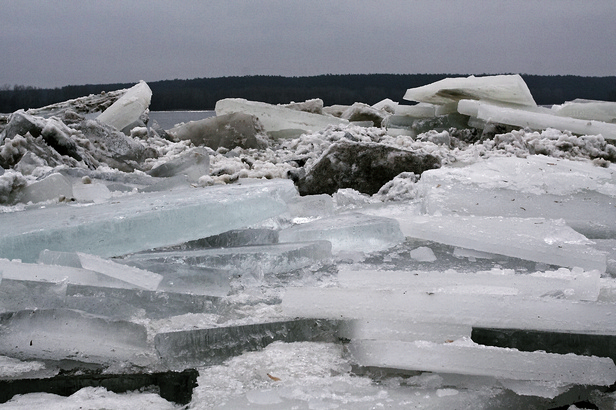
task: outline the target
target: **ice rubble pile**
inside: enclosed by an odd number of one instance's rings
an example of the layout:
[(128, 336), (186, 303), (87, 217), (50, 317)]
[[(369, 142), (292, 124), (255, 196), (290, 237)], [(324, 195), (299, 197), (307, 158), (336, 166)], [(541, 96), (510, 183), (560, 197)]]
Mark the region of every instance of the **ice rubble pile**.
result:
[[(13, 114), (0, 135), (0, 201), (6, 204), (0, 217), (0, 355), (33, 363), (3, 378), (52, 377), (74, 360), (72, 371), (118, 373), (177, 370), (200, 366), (237, 366), (224, 360), (248, 350), (258, 350), (273, 342), (321, 341), (343, 343), (346, 354), (336, 359), (363, 369), (382, 368), (433, 373), (440, 383), (418, 381), (411, 395), (403, 386), (389, 391), (401, 403), (417, 403), (416, 392), (435, 407), (470, 402), (477, 408), (501, 405), (544, 406), (572, 403), (571, 396), (614, 401), (601, 392), (616, 382), (614, 339), (616, 335), (616, 211), (615, 134), (616, 103), (576, 101), (550, 108), (538, 107), (520, 76), (452, 78), (407, 91), (405, 98), (420, 104), (402, 105), (387, 99), (377, 104), (325, 107), (320, 99), (278, 106), (237, 99), (219, 100), (216, 116), (163, 130), (152, 124), (145, 128), (151, 92), (143, 82), (128, 90)], [(314, 405), (337, 406), (343, 394), (301, 396), (253, 389), (230, 401), (285, 406), (303, 399)], [(343, 392), (383, 399), (371, 386), (351, 386), (345, 378)]]

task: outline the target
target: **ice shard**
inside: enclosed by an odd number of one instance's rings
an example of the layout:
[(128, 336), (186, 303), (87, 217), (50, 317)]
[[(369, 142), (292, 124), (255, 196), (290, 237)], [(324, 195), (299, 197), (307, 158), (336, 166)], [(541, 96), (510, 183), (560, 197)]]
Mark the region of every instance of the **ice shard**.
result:
[(404, 238), (396, 221), (389, 218), (365, 215), (358, 213), (348, 213), (324, 218), (303, 224), (296, 225), (282, 230), (279, 234), (279, 242), (288, 242), (322, 240), (326, 240), (332, 242), (332, 252), (337, 253), (341, 251), (353, 251), (372, 252), (389, 248), (402, 242)]
[(344, 124), (348, 124), (347, 120), (331, 116), (316, 114), (292, 109), (260, 102), (249, 101), (244, 99), (230, 98), (217, 101), (215, 109), (217, 115), (229, 114), (239, 112), (250, 114), (258, 118), (267, 133), (274, 136), (281, 135), (298, 135), (306, 132), (310, 130), (314, 131), (318, 131), (330, 125)]
[(73, 195), (73, 188), (71, 182), (64, 176), (58, 173), (54, 173), (27, 186), (22, 189), (20, 200), (25, 203), (31, 202), (34, 203), (51, 200), (70, 199)]
[(136, 285), (90, 270), (69, 266), (48, 265), (28, 263), (24, 263), (17, 261), (10, 261), (6, 259), (0, 259), (0, 269), (3, 279), (8, 279), (20, 281), (57, 283), (63, 282), (77, 284), (106, 287), (123, 288), (133, 288), (137, 287)]
[(408, 320), (392, 318), (393, 319), (359, 319), (342, 321), (338, 333), (340, 337), (351, 340), (360, 340), (364, 339), (385, 341), (389, 340), (408, 341), (422, 340), (438, 343), (445, 343), (466, 337), (470, 339), (472, 332), (472, 327), (469, 325), (464, 325), (444, 323), (425, 323)]
[(568, 225), (585, 235), (594, 238), (608, 238), (616, 235), (616, 207), (616, 175), (613, 169), (598, 167), (589, 162), (574, 161), (538, 155), (532, 155), (525, 158), (511, 157), (491, 158), (463, 167), (445, 167), (424, 172), (417, 186), (423, 196), (424, 209), (429, 214), (449, 214), (485, 216), (538, 217), (553, 219), (564, 219)]
[(261, 349), (275, 341), (295, 342), (302, 341), (333, 341), (338, 323), (334, 321), (322, 320), (300, 319), (256, 324), (160, 333), (155, 336), (155, 347), (164, 362), (172, 368), (180, 367), (197, 364), (200, 366), (218, 364), (231, 357), (249, 351)]
[(71, 359), (91, 363), (105, 363), (123, 361), (138, 364), (150, 364), (154, 355), (147, 345), (147, 333), (144, 326), (124, 321), (117, 321), (86, 314), (78, 311), (65, 309), (52, 309), (50, 310), (28, 310), (0, 314), (0, 354), (21, 359), (31, 359), (56, 360)]
[(168, 245), (172, 245), (248, 226), (278, 215), (286, 211), (285, 199), (298, 196), (291, 180), (269, 180), (242, 184), (201, 188), (183, 187), (168, 192), (148, 193), (118, 197), (113, 202), (88, 206), (61, 205), (19, 212), (0, 214), (0, 226), (4, 227), (0, 241), (0, 257), (18, 259), (27, 262), (36, 260), (43, 249), (72, 252), (77, 251), (105, 257), (120, 255)]
[(597, 270), (602, 273), (606, 271), (606, 254), (592, 248), (592, 242), (566, 225), (563, 220), (553, 220), (541, 218), (493, 217), (445, 215), (443, 216), (419, 216), (397, 217), (402, 231), (405, 236), (438, 242), (445, 244), (513, 257), (543, 263), (566, 267), (580, 267), (588, 271)]
[(352, 341), (349, 347), (351, 353), (360, 365), (415, 370), (485, 376), (514, 380), (527, 380), (565, 384), (610, 386), (616, 381), (616, 367), (610, 358), (579, 356), (571, 354), (563, 355), (541, 352), (521, 352), (514, 349), (505, 349), (475, 345), (471, 342), (460, 342), (441, 344), (421, 341), (411, 342), (370, 340)]
[(496, 76), (447, 78), (425, 86), (409, 89), (403, 97), (406, 100), (443, 105), (465, 99), (496, 101), (521, 106), (537, 106), (526, 84), (520, 75), (498, 75)]
[(120, 264), (113, 261), (104, 259), (94, 255), (90, 255), (78, 252), (77, 255), (83, 268), (109, 276), (129, 283), (141, 288), (149, 290), (156, 290), (163, 277), (161, 275), (141, 269)]
[(241, 247), (215, 248), (185, 251), (149, 252), (132, 255), (122, 259), (125, 263), (143, 266), (153, 263), (164, 263), (172, 270), (174, 264), (221, 269), (235, 275), (250, 273), (256, 277), (261, 277), (265, 274), (272, 274), (286, 272), (310, 265), (320, 260), (331, 257), (331, 244), (327, 241), (314, 241), (312, 242), (286, 243), (267, 245), (256, 245)]
[(373, 319), (392, 318), (427, 323), (445, 323), (497, 328), (510, 328), (611, 335), (616, 335), (616, 318), (613, 314), (613, 304), (594, 303), (551, 298), (529, 298), (512, 295), (440, 293), (410, 288), (401, 288), (393, 290), (386, 290), (326, 288), (287, 288), (282, 300), (282, 306), (284, 314), (292, 317), (346, 319)]
[(412, 289), (416, 291), (420, 290), (431, 293), (479, 295), (503, 295), (531, 297), (550, 296), (574, 300), (591, 301), (596, 301), (600, 292), (600, 275), (598, 271), (585, 272), (580, 269), (571, 271), (562, 267), (560, 270), (552, 272), (539, 272), (532, 274), (518, 274), (496, 269), (490, 272), (466, 273), (459, 273), (454, 271), (440, 272), (412, 271), (378, 271), (368, 270), (362, 271), (341, 269), (338, 274), (338, 281), (341, 286), (348, 288), (396, 289)]
[(125, 94), (116, 101), (97, 117), (97, 121), (113, 126), (118, 130), (122, 130), (131, 124), (139, 120), (139, 118), (149, 106), (152, 94), (152, 92), (146, 82), (140, 81), (139, 83), (127, 90)]

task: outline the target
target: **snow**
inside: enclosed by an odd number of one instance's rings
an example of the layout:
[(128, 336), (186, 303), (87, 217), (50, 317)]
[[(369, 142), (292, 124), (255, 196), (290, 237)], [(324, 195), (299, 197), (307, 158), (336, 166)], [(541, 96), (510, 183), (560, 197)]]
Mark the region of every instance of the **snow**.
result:
[[(131, 89), (14, 114), (15, 123), (0, 130), (0, 356), (0, 379), (20, 379), (56, 375), (69, 358), (77, 363), (69, 371), (89, 371), (85, 364), (101, 366), (103, 372), (137, 373), (195, 366), (200, 374), (189, 408), (353, 409), (374, 408), (543, 408), (571, 406), (574, 396), (610, 409), (616, 401), (614, 395), (597, 389), (616, 382), (615, 352), (599, 349), (600, 355), (552, 352), (550, 344), (531, 350), (481, 345), (472, 340), (474, 329), (540, 331), (565, 337), (616, 337), (614, 306), (616, 302), (616, 186), (613, 103), (577, 100), (549, 108), (537, 106), (519, 75), (448, 79), (407, 91), (404, 97), (421, 103), (405, 106), (387, 98), (371, 107), (359, 102), (351, 106), (325, 107), (320, 99), (278, 106), (239, 99), (220, 100), (217, 116), (238, 112), (254, 116), (268, 135), (260, 135), (261, 145), (205, 147), (190, 140), (176, 141), (158, 126), (145, 126), (151, 93), (143, 81)], [(289, 176), (309, 171), (334, 145), (343, 141), (432, 154), (442, 163), (439, 169), (398, 173), (371, 196), (350, 188), (301, 197)], [(122, 393), (87, 387), (66, 398), (40, 392), (16, 396), (0, 408), (105, 408), (181, 408), (150, 391)], [(90, 113), (109, 107), (97, 120), (80, 118), (81, 108)], [(193, 112), (189, 120), (202, 120)]]

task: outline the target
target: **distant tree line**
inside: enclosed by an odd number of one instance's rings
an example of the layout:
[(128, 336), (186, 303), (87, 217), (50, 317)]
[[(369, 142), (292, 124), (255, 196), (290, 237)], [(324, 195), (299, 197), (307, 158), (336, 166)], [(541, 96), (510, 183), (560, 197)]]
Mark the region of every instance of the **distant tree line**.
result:
[[(256, 76), (164, 80), (148, 83), (153, 92), (150, 109), (158, 111), (169, 110), (212, 110), (218, 100), (225, 98), (243, 98), (275, 104), (297, 102), (320, 97), (326, 105), (342, 104), (347, 105), (357, 102), (372, 104), (386, 98), (401, 102), (406, 89), (425, 85), (449, 77), (461, 75), (441, 74), (367, 74), (363, 75), (325, 75), (306, 77)], [(612, 101), (616, 101), (616, 76), (607, 77), (554, 76), (522, 75), (537, 103), (541, 105), (558, 104), (578, 98)], [(51, 89), (44, 89), (21, 85), (0, 87), (0, 112), (8, 113), (20, 109), (35, 108), (83, 96), (130, 87), (132, 83), (73, 85)]]

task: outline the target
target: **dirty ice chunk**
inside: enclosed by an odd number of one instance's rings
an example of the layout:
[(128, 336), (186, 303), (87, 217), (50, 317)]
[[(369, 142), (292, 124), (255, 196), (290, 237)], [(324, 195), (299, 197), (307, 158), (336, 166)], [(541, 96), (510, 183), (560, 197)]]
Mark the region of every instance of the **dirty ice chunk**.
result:
[(600, 101), (594, 100), (575, 99), (575, 100), (566, 102), (560, 105), (553, 105), (551, 109), (555, 115), (564, 116), (586, 120), (595, 120), (610, 123), (616, 123), (616, 102), (610, 101)]
[(150, 103), (152, 92), (146, 82), (140, 81), (139, 83), (127, 90), (125, 94), (121, 97), (97, 117), (97, 121), (113, 126), (119, 131), (131, 124), (139, 120), (139, 118), (148, 107)]
[(119, 288), (132, 288), (136, 286), (133, 284), (105, 275), (90, 270), (67, 266), (35, 264), (31, 263), (22, 263), (18, 261), (10, 261), (6, 259), (0, 259), (0, 270), (4, 279), (8, 279), (20, 281), (61, 283), (62, 282), (95, 286)]
[(379, 340), (389, 340), (412, 341), (418, 340), (431, 341), (437, 343), (442, 343), (459, 339), (464, 337), (471, 338), (472, 327), (468, 325), (444, 323), (423, 323), (412, 320), (394, 319), (380, 319), (376, 320), (368, 319), (359, 319), (347, 321), (343, 321), (340, 325), (339, 336), (352, 340), (366, 339)]
[(293, 317), (344, 319), (373, 319), (394, 318), (433, 323), (452, 323), (483, 327), (529, 329), (566, 332), (616, 335), (616, 318), (613, 314), (613, 305), (609, 304), (583, 302), (551, 298), (534, 298), (497, 294), (465, 294), (430, 292), (408, 289), (376, 290), (361, 288), (288, 288), (282, 300), (283, 314)]
[(178, 175), (186, 175), (188, 182), (196, 182), (204, 175), (208, 175), (210, 168), (210, 158), (208, 153), (204, 147), (196, 147), (183, 154), (178, 157), (157, 166), (148, 172), (149, 175), (156, 177), (170, 177)]
[(285, 132), (299, 134), (309, 131), (318, 131), (330, 125), (344, 124), (348, 124), (348, 121), (340, 118), (295, 110), (281, 106), (235, 98), (230, 98), (217, 101), (215, 109), (217, 115), (230, 114), (236, 112), (241, 112), (253, 115), (258, 118), (267, 133), (271, 135), (284, 134)]
[(258, 182), (201, 188), (183, 187), (165, 192), (157, 192), (119, 197), (112, 202), (87, 206), (55, 206), (18, 212), (0, 214), (0, 225), (3, 229), (3, 234), (0, 238), (0, 257), (19, 259), (25, 262), (35, 261), (43, 249), (72, 252), (78, 251), (105, 257), (116, 256), (158, 247), (172, 245), (235, 229), (246, 227), (286, 212), (285, 200), (297, 196), (292, 180), (279, 180), (258, 181)]
[(152, 290), (156, 290), (162, 279), (161, 275), (141, 269), (120, 264), (110, 260), (107, 260), (97, 256), (78, 252), (77, 254), (83, 268), (97, 272), (132, 284), (145, 289)]
[(132, 255), (122, 259), (125, 263), (142, 265), (153, 262), (182, 265), (207, 267), (225, 270), (232, 274), (242, 274), (249, 273), (258, 278), (265, 274), (286, 272), (310, 265), (320, 260), (331, 257), (331, 244), (326, 241), (315, 241), (313, 242), (285, 243), (266, 245), (255, 245), (242, 247), (214, 248), (185, 251), (151, 252)]
[(559, 271), (543, 272), (538, 272), (534, 274), (517, 274), (504, 270), (496, 269), (492, 271), (472, 273), (412, 271), (388, 271), (356, 270), (340, 269), (338, 275), (339, 286), (349, 288), (398, 289), (435, 293), (458, 294), (490, 294), (517, 295), (531, 297), (551, 296), (573, 300), (596, 301), (600, 291), (600, 273), (596, 271), (586, 272), (579, 270), (571, 271), (562, 267)]
[(349, 347), (352, 355), (360, 365), (402, 369), (485, 376), (514, 380), (551, 381), (565, 384), (596, 385), (604, 386), (613, 384), (616, 379), (616, 367), (610, 358), (589, 357), (570, 354), (564, 355), (541, 352), (521, 352), (516, 350), (482, 346), (467, 342), (439, 344), (428, 342), (412, 342), (369, 340), (352, 341)]
[(567, 267), (580, 267), (586, 270), (599, 270), (602, 274), (606, 269), (606, 254), (598, 251), (590, 246), (594, 243), (569, 227), (561, 220), (552, 220), (540, 218), (530, 218), (463, 216), (420, 216), (396, 217), (405, 236), (438, 242), (445, 244), (537, 262)]
[(332, 242), (332, 252), (350, 251), (371, 252), (383, 250), (401, 243), (404, 239), (396, 220), (383, 217), (364, 215), (357, 212), (328, 217), (307, 223), (293, 226), (283, 230), (279, 234), (279, 242), (287, 242), (325, 240)]
[(526, 127), (539, 130), (548, 128), (552, 128), (564, 131), (569, 131), (576, 134), (585, 135), (602, 135), (607, 141), (616, 141), (616, 124), (593, 120), (585, 120), (537, 112), (531, 112), (508, 107), (500, 107), (493, 105), (482, 103), (478, 109), (477, 118), (494, 123), (498, 123), (521, 127)]
[(470, 99), (494, 101), (524, 106), (537, 106), (526, 84), (520, 75), (495, 75), (497, 76), (447, 78), (424, 86), (408, 89), (403, 99), (408, 100), (441, 105), (458, 101), (462, 99)]

